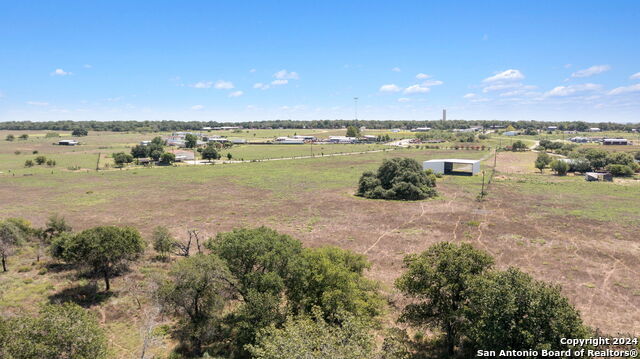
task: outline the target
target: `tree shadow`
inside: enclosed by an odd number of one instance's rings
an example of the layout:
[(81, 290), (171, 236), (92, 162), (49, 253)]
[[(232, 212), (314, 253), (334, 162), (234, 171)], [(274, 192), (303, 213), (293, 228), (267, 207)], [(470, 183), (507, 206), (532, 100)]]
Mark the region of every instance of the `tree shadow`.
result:
[(72, 264), (63, 263), (59, 262), (51, 262), (45, 264), (45, 268), (46, 268), (48, 272), (57, 273), (68, 271), (69, 271), (76, 268), (76, 266)]
[(79, 286), (71, 287), (65, 289), (48, 297), (50, 303), (53, 304), (74, 303), (86, 308), (102, 303), (114, 295), (115, 293), (99, 291), (97, 283), (93, 282), (88, 284)]

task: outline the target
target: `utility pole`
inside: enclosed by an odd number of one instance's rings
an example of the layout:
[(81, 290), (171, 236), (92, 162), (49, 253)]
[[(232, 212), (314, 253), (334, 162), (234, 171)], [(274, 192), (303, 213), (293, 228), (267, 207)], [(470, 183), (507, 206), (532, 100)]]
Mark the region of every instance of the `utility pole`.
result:
[(480, 196), (482, 198), (484, 197), (485, 193), (484, 189), (485, 185), (485, 172), (483, 169), (482, 174), (482, 184)]
[(354, 99), (354, 103), (355, 117), (356, 122), (358, 119), (358, 100), (359, 98), (357, 97), (352, 98)]
[(98, 153), (96, 168), (96, 171), (99, 171), (99, 165), (101, 153)]

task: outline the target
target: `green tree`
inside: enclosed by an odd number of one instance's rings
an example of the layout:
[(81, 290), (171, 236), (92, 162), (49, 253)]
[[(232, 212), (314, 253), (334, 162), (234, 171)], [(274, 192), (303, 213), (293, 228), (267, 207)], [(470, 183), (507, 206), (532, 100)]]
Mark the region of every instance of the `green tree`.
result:
[(184, 349), (198, 356), (202, 355), (204, 346), (211, 343), (217, 333), (217, 326), (221, 320), (223, 307), (233, 296), (232, 287), (234, 283), (233, 277), (229, 272), (224, 262), (214, 255), (207, 255), (200, 254), (177, 261), (169, 273), (169, 279), (162, 283), (158, 290), (159, 297), (164, 306), (165, 310), (177, 316), (179, 321), (177, 334)]
[(157, 136), (151, 140), (151, 144), (162, 147), (166, 144), (165, 140), (161, 138), (163, 137)]
[[(31, 315), (19, 316), (8, 319), (3, 322), (0, 318), (0, 357), (10, 359), (31, 359), (35, 358), (50, 359), (58, 358), (89, 359), (106, 359), (108, 355), (107, 338), (95, 317), (88, 311), (75, 304), (67, 303), (60, 305), (46, 305), (41, 308), (39, 316), (35, 317)], [(3, 334), (2, 326), (7, 334)]]
[(588, 149), (581, 151), (585, 158), (589, 161), (591, 166), (595, 169), (601, 169), (605, 167), (608, 163), (608, 152), (604, 150), (595, 148), (588, 148)]
[(396, 286), (401, 292), (417, 301), (406, 306), (402, 312), (401, 321), (420, 327), (434, 327), (440, 329), (444, 332), (446, 349), (449, 356), (453, 356), (455, 352), (455, 347), (460, 345), (461, 341), (460, 333), (463, 322), (463, 315), (468, 299), (466, 293), (471, 279), (479, 275), (492, 266), (493, 260), (491, 256), (464, 243), (460, 245), (448, 242), (442, 242), (435, 245), (418, 255), (409, 255), (405, 257), (404, 264), (407, 269), (396, 281)]
[(473, 278), (470, 282), (468, 292), (469, 304), (465, 309), (466, 320), (463, 331), (467, 339), (466, 347), (473, 354), (477, 349), (496, 348), (507, 350), (535, 349), (566, 350), (567, 346), (560, 343), (560, 338), (586, 338), (589, 334), (588, 329), (583, 325), (579, 313), (562, 294), (559, 287), (534, 280), (528, 275), (514, 268), (504, 271), (497, 271)]
[(348, 126), (347, 129), (346, 136), (349, 137), (360, 137), (360, 130), (358, 127), (354, 126)]
[(86, 129), (82, 128), (77, 128), (72, 130), (72, 136), (79, 137), (86, 136), (88, 135), (88, 131)]
[(15, 136), (12, 134), (8, 134), (5, 139), (7, 140), (5, 141), (13, 141), (15, 140)]
[(19, 137), (20, 140), (27, 140), (29, 137), (29, 135), (27, 134), (21, 134)]
[(294, 279), (294, 270), (299, 263), (302, 251), (302, 243), (285, 234), (281, 234), (270, 228), (262, 227), (253, 229), (236, 229), (230, 232), (220, 233), (213, 239), (207, 242), (206, 246), (226, 262), (231, 274), (237, 279), (237, 283), (234, 287), (240, 295), (242, 303), (235, 312), (226, 319), (231, 331), (230, 336), (233, 341), (233, 354), (242, 357), (248, 356), (244, 346), (255, 342), (255, 336), (257, 331), (272, 324), (280, 325), (286, 318), (286, 308), (282, 303), (286, 290), (286, 284)]
[(15, 222), (10, 219), (0, 221), (0, 259), (2, 263), (2, 267), (4, 272), (8, 271), (7, 264), (7, 258), (14, 253), (16, 247), (21, 246), (27, 238), (26, 237), (27, 235), (24, 230), (19, 227)]
[(155, 151), (150, 152), (149, 156), (155, 161), (159, 161), (162, 156), (163, 152), (162, 152), (158, 150), (153, 150)]
[(192, 134), (186, 134), (185, 139), (185, 146), (188, 148), (195, 148), (197, 145), (197, 136)]
[(112, 156), (113, 160), (116, 165), (121, 167), (125, 165), (126, 164), (133, 162), (133, 156), (129, 154), (123, 153), (125, 152), (119, 152), (117, 153), (113, 153)]
[(110, 291), (110, 280), (124, 265), (128, 261), (133, 261), (139, 258), (143, 252), (146, 244), (136, 229), (130, 227), (100, 226), (85, 230), (75, 235), (67, 237), (62, 245), (63, 249), (61, 253), (57, 253), (60, 258), (70, 263), (90, 266), (96, 274), (100, 274), (104, 278), (106, 291)]
[(52, 159), (48, 159), (46, 162), (46, 165), (49, 167), (55, 167), (56, 165), (56, 161)]
[(211, 161), (212, 160), (216, 160), (221, 158), (221, 156), (214, 146), (210, 144), (205, 148), (203, 149), (201, 153), (203, 159)]
[(24, 166), (27, 167), (33, 167), (34, 165), (34, 164), (33, 160), (28, 159), (27, 161), (26, 159)]
[(46, 223), (45, 222), (45, 227), (43, 231), (48, 241), (66, 232), (71, 232), (72, 228), (66, 221), (64, 217), (57, 214), (52, 214), (54, 215), (50, 215)]
[(356, 195), (368, 198), (379, 199), (416, 200), (433, 197), (437, 195), (435, 189), (436, 177), (430, 172), (424, 171), (421, 166), (416, 160), (408, 158), (393, 158), (391, 159), (385, 159), (376, 173), (372, 172), (364, 172), (360, 179)]
[(281, 329), (272, 325), (260, 331), (257, 337), (256, 344), (246, 346), (254, 359), (352, 359), (375, 358), (375, 341), (370, 329), (369, 323), (354, 316), (346, 315), (340, 318), (341, 325), (335, 325), (324, 320), (321, 312), (315, 311), (313, 316), (290, 317)]
[(159, 253), (160, 257), (166, 260), (173, 249), (175, 247), (176, 241), (171, 234), (167, 228), (163, 226), (159, 226), (154, 229), (152, 236), (153, 247), (155, 251)]
[(47, 162), (45, 161), (47, 160), (45, 156), (37, 156), (35, 159), (36, 164), (38, 165), (42, 165)]
[(175, 154), (168, 152), (166, 152), (162, 154), (160, 158), (160, 163), (165, 165), (169, 165), (175, 162)]
[(606, 170), (612, 174), (613, 176), (620, 177), (628, 177), (633, 176), (634, 172), (632, 168), (626, 165), (616, 164), (610, 164), (606, 166)]
[(634, 157), (631, 153), (621, 152), (614, 152), (608, 154), (607, 158), (607, 162), (609, 165), (613, 164), (626, 166), (632, 169), (632, 171), (637, 171), (640, 166), (636, 162)]
[(539, 152), (537, 158), (535, 162), (535, 167), (540, 170), (541, 174), (543, 171), (543, 169), (547, 167), (552, 161), (552, 159), (550, 155), (545, 152)]
[(520, 140), (515, 140), (511, 146), (512, 151), (516, 152), (517, 151), (523, 151), (528, 149), (528, 147), (524, 142)]
[(383, 303), (377, 292), (377, 283), (364, 277), (364, 271), (371, 267), (365, 256), (335, 247), (325, 247), (314, 249), (304, 249), (302, 260), (298, 267), (296, 273), (287, 284), (288, 288), (289, 303), (292, 308), (294, 314), (305, 313), (310, 314), (314, 308), (318, 308), (327, 320), (335, 320), (342, 313), (349, 313), (363, 319), (369, 320), (381, 314)]
[(228, 160), (230, 160), (228, 161), (232, 160), (233, 157), (231, 153), (230, 152), (226, 154), (228, 155), (226, 155)]
[(139, 145), (134, 146), (131, 150), (131, 155), (135, 158), (142, 158), (149, 157), (150, 151), (149, 152), (149, 147), (144, 145), (139, 144)]
[(558, 175), (562, 176), (566, 175), (569, 170), (569, 165), (567, 161), (559, 160), (555, 160), (551, 162), (550, 166), (553, 171)]

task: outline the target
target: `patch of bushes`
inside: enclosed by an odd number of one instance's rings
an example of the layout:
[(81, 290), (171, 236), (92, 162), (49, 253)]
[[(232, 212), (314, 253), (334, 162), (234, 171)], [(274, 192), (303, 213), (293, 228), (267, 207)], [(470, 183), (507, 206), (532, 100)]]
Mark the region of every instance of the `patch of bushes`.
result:
[(436, 176), (430, 171), (424, 171), (421, 166), (416, 160), (407, 158), (395, 158), (388, 160), (384, 160), (382, 164), (376, 172), (368, 171), (362, 174), (359, 183), (356, 195), (367, 198), (376, 199), (399, 200), (417, 200), (434, 197), (438, 194), (435, 189), (436, 183)]

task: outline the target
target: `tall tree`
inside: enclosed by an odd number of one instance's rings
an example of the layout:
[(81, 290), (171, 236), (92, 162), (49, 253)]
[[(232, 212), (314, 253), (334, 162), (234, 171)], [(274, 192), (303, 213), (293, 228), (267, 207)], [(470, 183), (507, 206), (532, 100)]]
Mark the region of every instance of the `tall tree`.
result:
[(195, 148), (197, 145), (197, 136), (192, 134), (187, 134), (185, 137), (185, 146), (188, 148)]
[(127, 261), (132, 261), (138, 259), (143, 252), (146, 244), (136, 229), (129, 227), (101, 226), (85, 230), (75, 235), (67, 236), (60, 252), (56, 254), (65, 261), (82, 265), (87, 265), (91, 266), (93, 270), (104, 278), (106, 291), (110, 291), (110, 280)]
[[(75, 304), (68, 303), (60, 305), (46, 305), (41, 308), (39, 316), (27, 315), (14, 317), (5, 321), (0, 320), (0, 357), (11, 359), (53, 358), (94, 359), (106, 359), (108, 355), (107, 338), (94, 316), (88, 311)], [(5, 332), (11, 335), (3, 334), (3, 327)]]
[(460, 332), (463, 322), (462, 318), (467, 300), (466, 291), (472, 278), (482, 273), (494, 263), (491, 256), (464, 243), (460, 245), (449, 242), (442, 242), (435, 245), (418, 255), (409, 255), (405, 257), (404, 264), (407, 269), (396, 282), (396, 287), (406, 295), (414, 299), (414, 303), (408, 305), (403, 309), (401, 320), (417, 326), (437, 327), (445, 333), (445, 342), (448, 355), (452, 357), (455, 353), (455, 347), (460, 345)]
[(8, 271), (7, 262), (7, 258), (14, 253), (15, 248), (23, 244), (26, 239), (26, 232), (18, 226), (12, 219), (8, 219), (0, 222), (0, 260), (2, 264), (2, 268), (4, 272)]
[(233, 296), (232, 286), (235, 282), (225, 263), (214, 255), (207, 255), (199, 254), (176, 262), (169, 273), (169, 277), (158, 289), (159, 298), (165, 310), (179, 317), (178, 334), (185, 349), (198, 356), (203, 355), (203, 346), (209, 344), (216, 335), (216, 327), (219, 323), (222, 316), (222, 311), (225, 305)]
[(371, 267), (365, 256), (335, 247), (325, 247), (314, 249), (304, 249), (302, 260), (296, 268), (296, 274), (287, 282), (289, 303), (292, 308), (294, 314), (304, 313), (311, 314), (314, 308), (319, 309), (326, 319), (331, 321), (336, 320), (340, 313), (349, 313), (365, 320), (370, 320), (381, 313), (383, 303), (377, 292), (377, 283), (364, 277), (364, 271)]
[(155, 251), (159, 254), (161, 258), (166, 260), (169, 254), (173, 250), (176, 245), (176, 241), (171, 234), (167, 228), (162, 226), (159, 226), (154, 229), (152, 236), (153, 247)]
[(354, 126), (348, 126), (347, 129), (346, 136), (349, 137), (360, 137), (360, 130), (358, 127)]
[(506, 350), (540, 349), (561, 350), (570, 349), (561, 343), (560, 338), (584, 338), (589, 336), (589, 330), (583, 324), (579, 313), (562, 294), (559, 287), (535, 280), (528, 275), (515, 268), (511, 268), (506, 271), (497, 271), (473, 278), (469, 283), (469, 304), (465, 309), (466, 320), (463, 331), (467, 339), (466, 348), (472, 353), (479, 349), (498, 348)]

